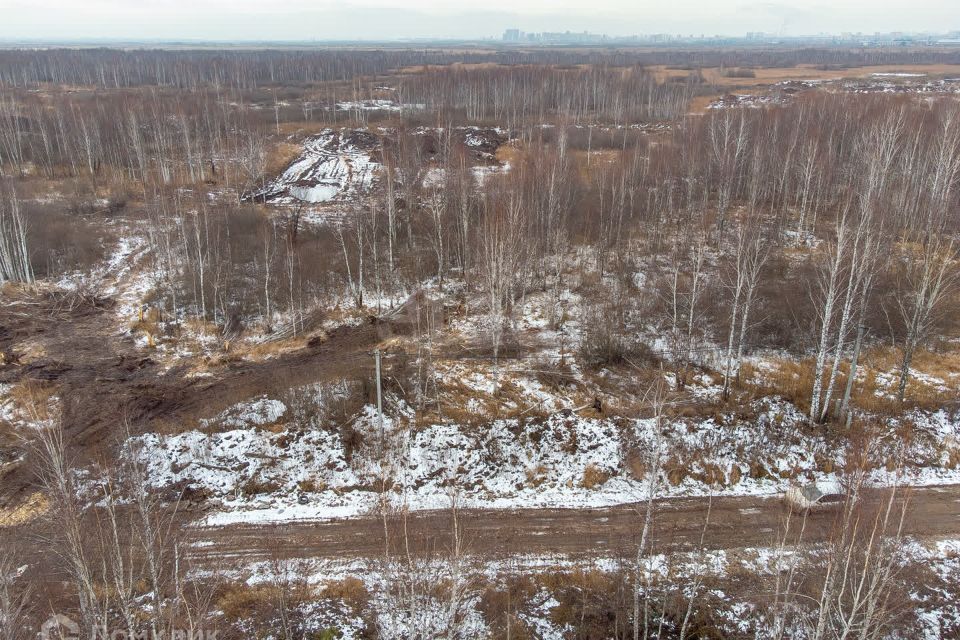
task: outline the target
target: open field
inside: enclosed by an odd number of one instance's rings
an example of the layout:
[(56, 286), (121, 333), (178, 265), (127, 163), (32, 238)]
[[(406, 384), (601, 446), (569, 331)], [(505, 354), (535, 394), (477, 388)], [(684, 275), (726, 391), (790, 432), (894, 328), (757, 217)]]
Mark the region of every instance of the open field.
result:
[[(758, 68), (748, 68), (754, 77), (740, 77), (728, 75), (727, 71), (718, 67), (710, 67), (698, 69), (707, 83), (718, 86), (745, 87), (768, 85), (791, 80), (832, 80), (861, 78), (869, 78), (877, 75), (906, 74), (921, 74), (925, 76), (960, 76), (960, 65), (876, 65), (852, 67), (840, 67), (833, 69), (823, 69), (809, 64), (790, 67)], [(671, 67), (664, 65), (658, 65), (651, 68), (660, 81), (677, 78), (686, 78), (691, 72), (690, 70)]]

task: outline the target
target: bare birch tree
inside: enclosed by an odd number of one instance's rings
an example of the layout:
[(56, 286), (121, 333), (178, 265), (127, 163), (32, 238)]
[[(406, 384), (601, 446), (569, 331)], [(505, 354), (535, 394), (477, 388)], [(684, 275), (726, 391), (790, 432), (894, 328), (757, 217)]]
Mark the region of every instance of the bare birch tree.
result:
[(18, 200), (15, 192), (11, 190), (5, 199), (0, 196), (0, 282), (7, 280), (17, 282), (31, 283), (35, 279), (27, 243), (27, 225), (20, 209)]
[(96, 562), (90, 553), (88, 532), (83, 521), (83, 512), (75, 479), (68, 457), (62, 427), (58, 424), (37, 431), (37, 441), (36, 456), (39, 463), (37, 472), (40, 483), (51, 502), (53, 516), (57, 524), (55, 541), (51, 541), (51, 546), (64, 562), (77, 596), (82, 629), (92, 629), (104, 627), (107, 619), (107, 609), (99, 583)]
[(902, 275), (904, 282), (904, 294), (897, 300), (906, 330), (903, 344), (898, 387), (898, 400), (903, 403), (915, 351), (927, 338), (943, 303), (955, 286), (960, 276), (958, 265), (960, 255), (953, 239), (944, 237), (938, 234), (929, 233), (913, 242), (907, 238), (905, 264)]
[(31, 611), (31, 603), (34, 597), (33, 591), (23, 575), (26, 569), (26, 565), (18, 566), (17, 559), (12, 542), (0, 539), (0, 640), (25, 640), (32, 636), (27, 625), (27, 619)]
[(731, 302), (730, 320), (724, 368), (723, 396), (728, 398), (730, 391), (731, 379), (734, 375), (738, 376), (744, 352), (746, 334), (749, 327), (750, 312), (754, 303), (762, 269), (769, 254), (769, 248), (762, 235), (759, 225), (752, 219), (745, 222), (740, 222), (737, 227), (734, 260), (734, 275), (731, 289), (733, 294)]

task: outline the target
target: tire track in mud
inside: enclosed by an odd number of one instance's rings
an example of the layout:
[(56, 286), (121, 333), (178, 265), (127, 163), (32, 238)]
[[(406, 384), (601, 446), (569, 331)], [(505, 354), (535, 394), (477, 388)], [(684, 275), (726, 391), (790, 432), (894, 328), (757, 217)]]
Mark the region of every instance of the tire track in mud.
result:
[[(640, 536), (646, 502), (595, 509), (460, 510), (458, 524), (469, 553), (492, 558), (504, 558), (518, 554), (615, 557), (633, 554)], [(191, 529), (191, 538), (198, 543), (191, 552), (198, 560), (214, 564), (230, 560), (254, 561), (278, 558), (373, 559), (385, 555), (384, 520), (379, 516), (364, 517), (320, 522), (270, 523)], [(788, 512), (777, 497), (736, 496), (707, 498), (673, 498), (656, 500), (651, 546), (655, 553), (671, 548), (690, 549), (699, 545), (709, 507), (710, 521), (703, 538), (707, 549), (724, 549), (777, 546)], [(936, 539), (960, 537), (960, 485), (901, 488), (901, 502), (907, 510), (903, 534)], [(388, 519), (393, 551), (402, 550), (404, 527), (414, 553), (427, 553), (450, 547), (452, 517), (449, 511), (411, 512), (405, 522), (395, 516)], [(840, 509), (809, 513), (804, 526), (802, 539), (791, 542), (812, 543), (828, 541), (839, 524)], [(862, 507), (868, 514), (884, 505), (883, 492), (875, 491), (864, 497)], [(792, 515), (791, 532), (800, 531), (800, 518)]]

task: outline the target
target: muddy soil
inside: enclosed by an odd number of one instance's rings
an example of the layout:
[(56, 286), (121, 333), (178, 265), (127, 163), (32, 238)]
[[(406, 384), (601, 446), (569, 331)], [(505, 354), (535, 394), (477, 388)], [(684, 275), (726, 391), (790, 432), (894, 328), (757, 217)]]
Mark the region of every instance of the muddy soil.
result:
[[(504, 558), (519, 554), (559, 554), (575, 557), (615, 557), (635, 555), (647, 504), (641, 503), (596, 509), (460, 510), (458, 522), (469, 553), (491, 558)], [(346, 559), (383, 557), (385, 549), (384, 520), (378, 516), (335, 521), (230, 526), (192, 530), (191, 535), (204, 543), (194, 548), (199, 559), (209, 562), (232, 559), (251, 561), (282, 557)], [(698, 547), (702, 534), (705, 548), (720, 549), (776, 546), (780, 541), (789, 512), (778, 497), (716, 497), (656, 500), (651, 545), (655, 552)], [(902, 490), (900, 504), (906, 504), (905, 534), (932, 539), (954, 538), (960, 535), (960, 486), (945, 486)], [(452, 516), (448, 510), (410, 513), (405, 522), (397, 516), (388, 520), (392, 552), (404, 551), (407, 540), (415, 553), (447, 550), (451, 542)], [(801, 527), (803, 516), (791, 514), (789, 543), (814, 543), (829, 540), (839, 524), (842, 508), (807, 514), (805, 525)], [(878, 493), (865, 498), (861, 507), (868, 516), (884, 504), (884, 496)], [(709, 508), (709, 523), (704, 530)]]
[[(107, 454), (126, 434), (182, 428), (252, 396), (277, 392), (293, 386), (364, 373), (372, 367), (372, 357), (364, 357), (381, 338), (387, 326), (377, 321), (334, 330), (323, 340), (311, 341), (306, 347), (259, 362), (235, 361), (226, 363), (211, 371), (211, 378), (187, 378), (183, 366), (165, 370), (135, 345), (132, 335), (111, 335), (113, 319), (109, 300), (64, 309), (60, 299), (52, 296), (14, 301), (0, 306), (0, 352), (15, 352), (15, 345), (29, 344), (35, 354), (9, 357), (0, 368), (0, 383), (16, 384), (30, 379), (54, 386), (61, 401), (63, 427), (71, 453), (79, 465)], [(28, 493), (35, 478), (28, 460), (5, 475), (0, 483), (0, 508), (16, 503)]]

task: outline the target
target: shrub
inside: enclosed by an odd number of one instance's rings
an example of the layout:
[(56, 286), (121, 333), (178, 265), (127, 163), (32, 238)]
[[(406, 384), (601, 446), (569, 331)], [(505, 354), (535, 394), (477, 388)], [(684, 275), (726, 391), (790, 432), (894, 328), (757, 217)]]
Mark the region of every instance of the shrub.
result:
[(359, 614), (366, 609), (370, 599), (370, 594), (362, 580), (351, 576), (338, 581), (330, 582), (324, 588), (321, 595), (326, 598), (342, 602), (346, 605), (350, 607), (354, 614)]
[(56, 387), (52, 384), (39, 380), (27, 378), (13, 386), (9, 391), (9, 395), (24, 416), (32, 420), (46, 421), (52, 417), (52, 405)]
[(274, 590), (270, 587), (265, 585), (251, 586), (240, 584), (228, 589), (217, 601), (217, 607), (228, 621), (235, 621), (249, 618), (261, 612), (270, 610), (273, 606)]
[(547, 469), (543, 464), (539, 464), (534, 467), (530, 467), (526, 471), (527, 484), (532, 487), (539, 487), (546, 479), (547, 473)]
[(539, 588), (534, 582), (534, 578), (529, 575), (509, 575), (501, 582), (497, 581), (487, 585), (480, 597), (478, 607), (489, 625), (493, 638), (504, 638), (509, 637), (518, 640), (531, 640), (538, 637), (529, 627), (524, 617), (520, 615), (528, 601), (538, 592)]
[(609, 572), (593, 569), (560, 572), (544, 575), (541, 580), (544, 586), (558, 602), (550, 614), (551, 621), (558, 626), (568, 625), (576, 631), (574, 637), (588, 640), (617, 637), (617, 630), (629, 628), (631, 593), (627, 576), (619, 572)]
[(627, 329), (623, 315), (613, 304), (609, 304), (585, 308), (583, 312), (580, 354), (588, 364), (599, 367), (620, 364), (628, 360), (637, 366), (641, 362), (652, 362), (654, 359), (648, 347), (634, 339)]
[(633, 479), (639, 481), (645, 479), (648, 472), (648, 465), (642, 454), (635, 450), (627, 454), (625, 461), (626, 470)]
[(30, 248), (32, 266), (36, 277), (49, 277), (77, 270), (87, 270), (105, 257), (105, 247), (111, 244), (109, 238), (95, 226), (90, 224), (81, 216), (66, 214), (49, 205), (31, 205), (24, 205), (24, 214), (30, 221), (27, 230), (27, 241)]
[(591, 463), (586, 466), (584, 470), (581, 482), (581, 487), (588, 489), (593, 489), (606, 483), (610, 478), (610, 474)]
[(255, 478), (251, 478), (242, 485), (241, 492), (246, 496), (251, 496), (256, 495), (273, 493), (280, 489), (280, 486), (277, 482), (268, 480), (262, 480)]
[(734, 67), (724, 69), (721, 74), (723, 77), (732, 78), (756, 78), (755, 70), (747, 68)]

